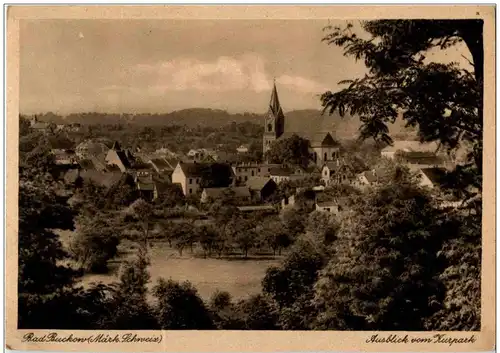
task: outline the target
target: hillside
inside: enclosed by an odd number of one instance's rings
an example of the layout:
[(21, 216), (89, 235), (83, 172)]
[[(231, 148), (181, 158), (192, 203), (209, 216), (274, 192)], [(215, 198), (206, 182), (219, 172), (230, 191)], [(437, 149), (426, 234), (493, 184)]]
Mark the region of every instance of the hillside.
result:
[[(208, 126), (218, 128), (233, 122), (241, 123), (247, 121), (257, 124), (263, 124), (264, 115), (253, 113), (239, 113), (233, 114), (223, 110), (203, 108), (191, 108), (168, 113), (150, 114), (120, 114), (98, 113), (76, 113), (65, 116), (61, 116), (51, 113), (38, 115), (39, 120), (57, 123), (77, 123), (86, 125), (103, 124), (129, 124), (141, 126), (185, 125), (189, 127)], [(289, 132), (312, 131), (320, 131), (329, 132), (337, 138), (342, 139), (348, 139), (357, 136), (360, 123), (359, 118), (350, 116), (340, 117), (338, 113), (332, 115), (322, 114), (320, 110), (294, 110), (285, 113), (285, 131)], [(401, 120), (390, 126), (391, 136), (402, 138), (406, 137), (411, 138), (415, 135), (410, 129), (405, 129)]]

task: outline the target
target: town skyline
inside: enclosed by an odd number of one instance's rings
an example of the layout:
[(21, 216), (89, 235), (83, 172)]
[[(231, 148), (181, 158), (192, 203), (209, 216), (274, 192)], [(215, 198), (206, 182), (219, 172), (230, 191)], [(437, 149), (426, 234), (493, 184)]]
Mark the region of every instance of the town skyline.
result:
[[(278, 87), (284, 111), (311, 109), (321, 109), (320, 95), (326, 91), (339, 89), (338, 81), (366, 74), (364, 63), (344, 57), (341, 50), (322, 41), (324, 26), (344, 26), (347, 21), (307, 20), (272, 20), (264, 21), (248, 20), (145, 21), (119, 20), (98, 21), (94, 20), (41, 20), (21, 22), (20, 71), (20, 111), (23, 115), (50, 112), (62, 115), (84, 112), (121, 113), (162, 113), (195, 108), (223, 109), (231, 113), (265, 113), (274, 78)], [(448, 50), (428, 55), (428, 60), (457, 62), (466, 66), (468, 53), (461, 45)], [(289, 38), (302, 44), (294, 47)]]

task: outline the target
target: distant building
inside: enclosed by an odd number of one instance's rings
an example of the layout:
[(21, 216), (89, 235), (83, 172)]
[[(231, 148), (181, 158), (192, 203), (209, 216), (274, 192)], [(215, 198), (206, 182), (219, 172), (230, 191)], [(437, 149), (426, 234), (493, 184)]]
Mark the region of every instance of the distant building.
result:
[(335, 201), (324, 201), (322, 202), (318, 201), (315, 206), (317, 211), (329, 212), (334, 214), (338, 214), (340, 210), (339, 208), (340, 208), (339, 204)]
[(37, 116), (36, 115), (31, 119), (30, 120), (30, 128), (36, 131), (43, 132), (43, 133), (48, 132), (50, 127), (50, 123), (46, 122), (39, 121)]
[(350, 184), (355, 181), (355, 177), (354, 173), (350, 167), (345, 162), (340, 160), (333, 161), (327, 162), (323, 165), (321, 175), (321, 179), (326, 186), (334, 184), (342, 184), (346, 183)]
[(446, 168), (423, 168), (418, 171), (419, 181), (420, 186), (432, 189), (435, 188), (440, 188), (444, 184), (446, 175)]
[(244, 153), (248, 153), (249, 151), (249, 145), (241, 145), (236, 149), (238, 153), (242, 154)]
[(126, 172), (127, 170), (131, 168), (131, 163), (127, 157), (126, 152), (122, 150), (120, 144), (116, 141), (108, 152), (106, 156), (105, 160), (108, 165), (114, 165), (118, 167), (122, 172)]
[(233, 171), (236, 177), (236, 181), (240, 183), (244, 183), (251, 178), (256, 177), (269, 177), (272, 168), (277, 168), (282, 166), (279, 164), (271, 164), (249, 163), (241, 163), (232, 166)]
[(277, 188), (277, 184), (273, 180), (268, 177), (264, 177), (256, 176), (257, 177), (252, 177), (247, 180), (245, 184), (249, 189), (252, 194), (253, 199), (257, 201), (263, 201), (267, 199), (275, 192)]
[(309, 173), (303, 168), (299, 166), (281, 166), (279, 167), (271, 168), (270, 174), (270, 178), (277, 184), (279, 184), (285, 181), (300, 180), (308, 177)]
[(155, 171), (160, 174), (170, 174), (172, 173), (174, 169), (170, 164), (167, 159), (163, 158), (151, 158), (148, 163), (152, 166)]
[(251, 194), (249, 188), (245, 187), (223, 187), (221, 188), (204, 188), (201, 194), (200, 202), (203, 203), (223, 198), (225, 194), (229, 195), (230, 194), (236, 201), (241, 202), (251, 202)]
[(107, 154), (109, 147), (105, 144), (101, 142), (91, 141), (93, 140), (88, 140), (83, 142), (76, 146), (75, 151), (78, 158), (88, 158), (92, 156), (98, 156), (102, 154)]
[[(202, 188), (202, 184), (221, 183), (226, 185), (217, 185), (221, 187), (227, 187), (235, 184), (235, 178), (234, 173), (230, 165), (223, 163), (201, 163), (193, 162), (187, 163), (183, 162), (179, 162), (174, 170), (172, 174), (172, 183), (179, 183), (185, 196), (197, 193)], [(207, 180), (207, 178), (211, 179), (213, 180)]]
[(325, 162), (335, 160), (340, 157), (340, 145), (332, 136), (329, 132), (315, 132), (311, 133), (305, 132), (285, 132), (285, 117), (279, 101), (276, 84), (274, 84), (267, 113), (264, 120), (263, 150), (264, 154), (269, 150), (275, 141), (292, 137), (294, 134), (310, 141), (309, 151), (311, 160), (318, 166), (322, 166)]

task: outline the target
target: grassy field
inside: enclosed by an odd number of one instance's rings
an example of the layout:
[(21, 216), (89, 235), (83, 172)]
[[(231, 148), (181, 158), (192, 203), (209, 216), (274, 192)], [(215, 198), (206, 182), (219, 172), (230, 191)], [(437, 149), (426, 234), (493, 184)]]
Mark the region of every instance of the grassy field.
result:
[[(176, 250), (170, 248), (166, 242), (154, 242), (151, 249), (151, 264), (149, 269), (151, 276), (151, 288), (160, 277), (181, 281), (189, 281), (197, 288), (200, 296), (207, 301), (216, 289), (227, 291), (236, 299), (240, 299), (252, 294), (258, 294), (261, 290), (261, 282), (268, 267), (279, 264), (281, 257), (271, 257), (257, 256), (247, 259), (237, 256), (222, 259), (212, 258), (207, 259), (194, 257), (186, 248), (181, 257)], [(109, 263), (110, 272), (106, 274), (87, 274), (81, 279), (84, 285), (96, 282), (110, 283), (118, 280), (117, 273), (121, 262), (134, 254), (129, 249), (129, 244), (125, 242), (120, 245), (120, 256)], [(64, 244), (68, 242), (71, 233), (60, 234)]]

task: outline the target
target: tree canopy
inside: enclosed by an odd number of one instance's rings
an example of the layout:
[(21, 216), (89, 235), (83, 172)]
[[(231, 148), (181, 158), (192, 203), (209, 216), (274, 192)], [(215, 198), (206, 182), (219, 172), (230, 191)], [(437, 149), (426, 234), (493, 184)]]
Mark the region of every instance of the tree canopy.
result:
[[(356, 60), (363, 60), (369, 72), (363, 77), (340, 82), (348, 86), (335, 93), (328, 91), (321, 96), (324, 111), (331, 113), (338, 110), (340, 114), (359, 115), (361, 122), (360, 139), (372, 138), (391, 144), (392, 140), (389, 135), (388, 124), (395, 122), (401, 112), (408, 126), (418, 127), (419, 138), (423, 141), (437, 141), (451, 152), (465, 144), (471, 151), (466, 164), (458, 167), (451, 180), (454, 188), (463, 190), (470, 197), (470, 190), (481, 190), (482, 176), (482, 136), (483, 122), (482, 118), (483, 80), (483, 20), (376, 20), (361, 23), (370, 38), (365, 39), (353, 32), (354, 25), (349, 24), (345, 27), (327, 27), (328, 34), (322, 39), (328, 43), (341, 47), (345, 56), (352, 57)], [(457, 63), (444, 64), (426, 61), (426, 52), (432, 49), (445, 49), (463, 41), (472, 55), (473, 72), (459, 67)]]

